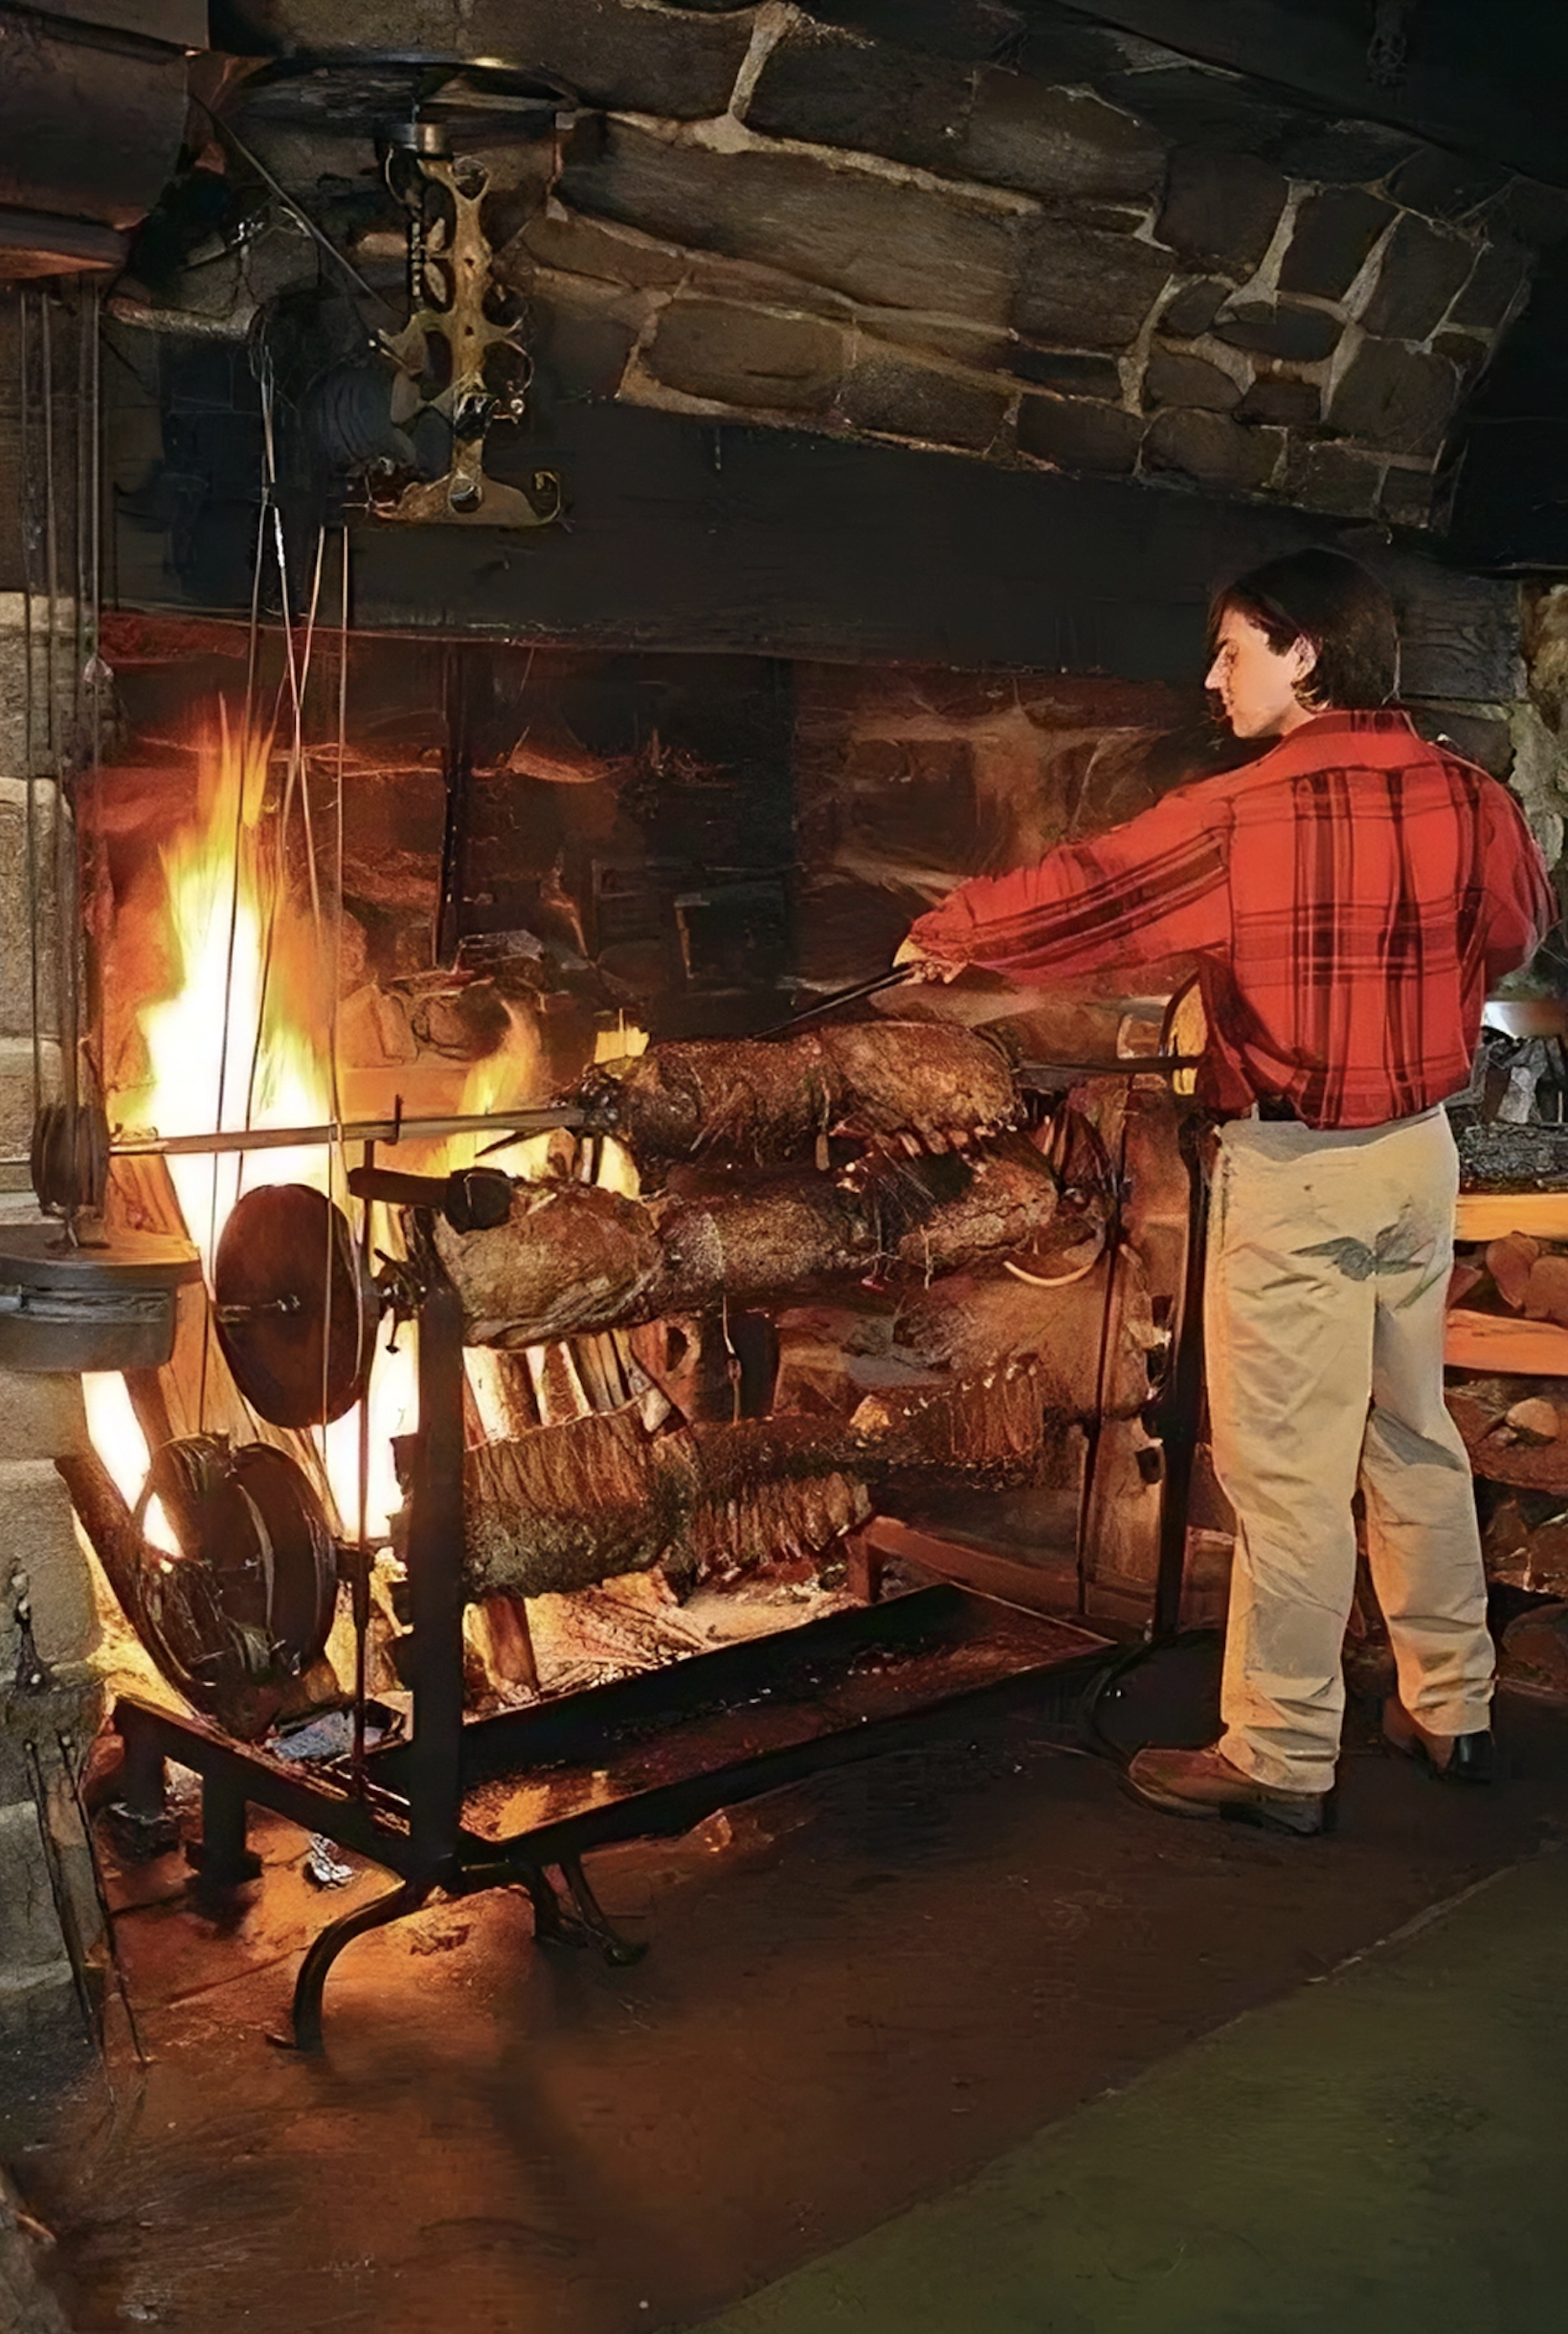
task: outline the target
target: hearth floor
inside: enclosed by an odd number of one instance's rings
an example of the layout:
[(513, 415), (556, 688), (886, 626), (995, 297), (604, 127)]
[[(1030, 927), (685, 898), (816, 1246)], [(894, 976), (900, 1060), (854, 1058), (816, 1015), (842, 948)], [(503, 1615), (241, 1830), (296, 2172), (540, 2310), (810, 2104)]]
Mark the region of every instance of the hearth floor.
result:
[[(437, 1908), (349, 1948), (328, 1986), (325, 2061), (272, 2049), (304, 1938), (382, 1878), (323, 1897), (302, 1877), (303, 1838), (279, 1824), (259, 1834), (268, 1871), (227, 1919), (200, 1916), (173, 1858), (145, 1873), (116, 1929), (146, 2062), (139, 2066), (119, 2018), (111, 2080), (86, 2078), (45, 2124), (0, 2134), (33, 2205), (58, 2233), (57, 2271), (80, 2334), (146, 2323), (206, 2334), (609, 2334), (717, 2321), (735, 2334), (815, 2334), (835, 2324), (934, 2334), (1250, 2334), (1322, 2323), (1414, 2330), (1404, 2288), (1426, 2297), (1422, 2334), (1510, 2334), (1551, 2319), (1509, 2314), (1544, 2240), (1531, 2216), (1560, 2185), (1564, 2053), (1557, 2032), (1568, 1867), (1538, 1859), (1568, 1837), (1568, 1721), (1512, 1696), (1505, 1719), (1521, 1773), (1497, 1795), (1446, 1793), (1376, 1752), (1358, 1717), (1333, 1836), (1310, 1843), (1159, 1819), (1126, 1801), (1105, 1762), (1063, 1753), (1027, 1710), (972, 1711), (906, 1749), (716, 1817), (682, 1842), (607, 1851), (593, 1867), (605, 1905), (653, 1950), (635, 1969), (530, 1946), (527, 1902), (512, 1892)], [(1347, 1959), (1511, 1865), (1519, 1865), (1426, 1931), (1321, 1986)], [(1450, 2313), (1432, 2301), (1428, 2240), (1464, 2269)], [(1264, 2301), (1277, 2261), (1288, 2306)]]

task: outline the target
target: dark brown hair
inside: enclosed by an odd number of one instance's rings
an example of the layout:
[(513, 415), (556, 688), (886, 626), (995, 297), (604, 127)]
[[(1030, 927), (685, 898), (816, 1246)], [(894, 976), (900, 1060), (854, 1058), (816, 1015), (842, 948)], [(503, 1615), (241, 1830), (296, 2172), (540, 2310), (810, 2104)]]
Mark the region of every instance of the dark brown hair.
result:
[(1211, 637), (1226, 614), (1240, 614), (1261, 629), (1278, 654), (1303, 637), (1316, 649), (1316, 663), (1296, 691), (1303, 703), (1319, 708), (1374, 709), (1387, 705), (1398, 692), (1400, 666), (1399, 636), (1393, 602), (1384, 587), (1363, 567), (1343, 552), (1310, 547), (1251, 569), (1217, 594), (1210, 613)]

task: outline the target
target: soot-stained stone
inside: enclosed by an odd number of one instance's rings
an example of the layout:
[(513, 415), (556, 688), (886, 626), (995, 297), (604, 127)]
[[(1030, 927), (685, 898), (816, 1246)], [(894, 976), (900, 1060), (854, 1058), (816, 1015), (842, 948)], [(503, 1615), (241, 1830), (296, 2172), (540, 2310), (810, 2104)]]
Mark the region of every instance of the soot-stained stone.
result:
[(1019, 446), (1022, 452), (1068, 468), (1125, 475), (1133, 469), (1145, 425), (1141, 417), (1113, 407), (1040, 395), (1025, 395), (1021, 402), (1017, 426)]
[(1288, 188), (1282, 174), (1254, 157), (1209, 148), (1181, 147), (1172, 157), (1166, 195), (1155, 229), (1159, 240), (1203, 264), (1221, 268), (1240, 278), (1249, 275), (1263, 258), (1284, 209)]
[(1043, 86), (1034, 79), (992, 70), (980, 74), (961, 156), (962, 171), (980, 180), (1052, 197), (1081, 196), (1137, 202), (1148, 198), (1159, 185), (1165, 159), (1163, 144), (1146, 125), (1089, 92)]
[(1342, 298), (1395, 213), (1394, 207), (1359, 188), (1330, 189), (1305, 198), (1297, 211), (1289, 243), (1281, 265), (1279, 281), (1281, 290), (1329, 299)]
[(1509, 181), (1505, 169), (1467, 156), (1461, 156), (1431, 146), (1422, 146), (1405, 161), (1388, 181), (1388, 192), (1399, 203), (1439, 221), (1461, 218), (1499, 192)]
[(938, 171), (953, 171), (974, 98), (974, 74), (955, 60), (915, 55), (907, 50), (807, 25), (777, 45), (768, 56), (747, 112), (748, 124), (760, 131), (866, 151)]
[(1342, 328), (1340, 320), (1326, 310), (1280, 303), (1242, 302), (1219, 317), (1211, 328), (1216, 337), (1231, 345), (1287, 362), (1314, 363), (1328, 356), (1336, 345)]
[(673, 302), (661, 315), (655, 338), (642, 362), (658, 380), (687, 394), (723, 403), (784, 411), (822, 411), (833, 401), (843, 359), (843, 338), (837, 328), (815, 318), (780, 316), (724, 303), (693, 300)]
[(1328, 415), (1330, 423), (1344, 434), (1374, 445), (1407, 454), (1433, 454), (1439, 449), (1452, 410), (1458, 382), (1453, 367), (1443, 358), (1390, 341), (1364, 339), (1333, 393)]
[(1430, 521), (1433, 494), (1433, 479), (1430, 470), (1401, 468), (1390, 464), (1384, 479), (1379, 505), (1382, 515), (1395, 525), (1424, 527)]
[(1105, 96), (1149, 122), (1175, 144), (1236, 153), (1266, 154), (1279, 146), (1302, 119), (1287, 105), (1273, 101), (1236, 80), (1195, 65), (1174, 62), (1171, 66), (1111, 75), (1096, 81)]
[(1197, 338), (1208, 329), (1224, 300), (1229, 297), (1234, 287), (1224, 280), (1208, 278), (1184, 285), (1161, 311), (1157, 327), (1160, 332), (1177, 338)]
[(1026, 242), (1023, 277), (1012, 321), (1023, 336), (1102, 348), (1123, 348), (1134, 339), (1169, 280), (1170, 262), (1166, 256), (1141, 240), (1059, 215), (1047, 214), (1032, 226)]
[[(814, 0), (809, 13), (818, 21), (857, 31), (876, 38), (968, 62), (1012, 61), (1026, 36), (1025, 11), (1001, 0)], [(1086, 78), (1106, 56), (1116, 54), (1106, 41), (1084, 49), (1076, 78)]]
[(1380, 178), (1411, 152), (1410, 137), (1372, 123), (1361, 121), (1329, 122), (1304, 117), (1270, 149), (1270, 158), (1292, 178), (1336, 185), (1359, 185)]
[(1498, 236), (1483, 251), (1469, 279), (1455, 301), (1446, 320), (1451, 326), (1471, 327), (1490, 332), (1501, 325), (1532, 266), (1531, 251), (1509, 236)]
[(1257, 492), (1267, 484), (1277, 463), (1284, 437), (1279, 431), (1242, 427), (1227, 416), (1206, 412), (1166, 409), (1153, 419), (1141, 452), (1144, 470), (1180, 476), (1204, 488), (1222, 494)]
[(1151, 353), (1145, 372), (1143, 390), (1146, 406), (1180, 406), (1227, 413), (1239, 403), (1243, 389), (1226, 371), (1199, 357), (1156, 348)]
[(529, 338), (529, 352), (534, 368), (530, 402), (537, 413), (543, 411), (551, 399), (612, 398), (621, 381), (636, 335), (636, 325), (625, 317), (571, 309), (537, 299), (533, 303), (535, 320)]
[(1277, 487), (1286, 498), (1310, 508), (1345, 516), (1370, 516), (1378, 506), (1379, 487), (1384, 466), (1382, 459), (1337, 445), (1308, 442), (1290, 447)]
[(498, 258), (498, 268), (510, 281), (525, 281), (527, 259), (545, 268), (626, 286), (673, 289), (688, 271), (685, 255), (629, 238), (556, 205), (533, 217)]
[(1467, 376), (1480, 367), (1489, 353), (1488, 342), (1468, 334), (1445, 329), (1433, 337), (1432, 346), (1435, 351), (1455, 365), (1462, 377)]
[(1238, 420), (1298, 427), (1315, 425), (1321, 417), (1321, 393), (1316, 384), (1280, 376), (1265, 375), (1255, 380), (1235, 411)]
[(1045, 349), (1018, 344), (1008, 355), (1008, 370), (1020, 379), (1072, 395), (1089, 396), (1116, 402), (1121, 398), (1121, 370), (1113, 357), (1096, 352)]
[(556, 78), (593, 105), (622, 106), (673, 118), (700, 120), (724, 111), (749, 49), (751, 26), (742, 17), (626, 5), (626, 0), (421, 0), (412, 9), (408, 0), (232, 0), (228, 12), (250, 42), (240, 53), (362, 51), (514, 58)]
[(845, 377), (839, 402), (841, 413), (852, 427), (980, 451), (992, 444), (1007, 413), (1008, 398), (1003, 392), (914, 363), (892, 350), (879, 349), (859, 361)]
[(562, 180), (563, 196), (585, 211), (609, 215), (670, 240), (772, 265), (873, 304), (948, 313), (984, 323), (1003, 323), (1012, 300), (1019, 253), (1013, 224), (977, 212), (960, 199), (795, 154), (749, 151), (725, 155), (668, 143), (624, 123), (587, 123), (572, 139)]
[(1368, 332), (1385, 338), (1423, 340), (1435, 327), (1470, 273), (1476, 256), (1472, 243), (1408, 214), (1397, 222), (1380, 256), (1378, 279), (1358, 319)]
[(1568, 190), (1523, 177), (1513, 179), (1498, 199), (1489, 220), (1535, 251), (1545, 251), (1568, 238)]

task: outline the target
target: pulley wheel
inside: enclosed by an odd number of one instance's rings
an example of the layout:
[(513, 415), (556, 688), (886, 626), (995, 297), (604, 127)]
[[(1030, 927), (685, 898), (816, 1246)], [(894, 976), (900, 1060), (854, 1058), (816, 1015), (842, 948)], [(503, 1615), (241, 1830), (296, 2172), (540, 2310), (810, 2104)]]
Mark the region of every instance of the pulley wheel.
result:
[(57, 1101), (42, 1106), (34, 1119), (30, 1155), (31, 1181), (42, 1208), (64, 1215), (101, 1214), (106, 1195), (110, 1158), (110, 1139), (106, 1116), (98, 1103), (71, 1104)]
[(323, 1194), (302, 1184), (260, 1187), (240, 1197), (222, 1233), (213, 1268), (214, 1316), (220, 1343), (238, 1388), (261, 1417), (275, 1425), (296, 1428), (320, 1425), (341, 1417), (362, 1395), (368, 1380), (379, 1319), (379, 1303), (342, 1211)]
[(240, 1739), (256, 1739), (269, 1728), (292, 1685), (322, 1653), (333, 1617), (336, 1589), (335, 1553), (325, 1511), (306, 1476), (286, 1453), (259, 1443), (232, 1448), (222, 1436), (178, 1439), (156, 1451), (138, 1511), (138, 1522), (151, 1497), (158, 1497), (181, 1552), (173, 1559), (154, 1550), (140, 1576), (132, 1623), (161, 1672), (192, 1707)]

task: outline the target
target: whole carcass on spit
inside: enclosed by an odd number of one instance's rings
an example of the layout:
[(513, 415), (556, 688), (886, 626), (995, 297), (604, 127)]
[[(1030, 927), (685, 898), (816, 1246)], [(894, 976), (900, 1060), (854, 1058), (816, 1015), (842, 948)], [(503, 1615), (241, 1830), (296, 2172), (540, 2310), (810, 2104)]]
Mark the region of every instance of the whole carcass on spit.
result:
[(750, 1178), (705, 1199), (674, 1195), (650, 1204), (578, 1184), (518, 1184), (507, 1223), (493, 1229), (459, 1233), (439, 1220), (436, 1235), (442, 1261), (463, 1299), (468, 1341), (513, 1348), (731, 1303), (754, 1305), (842, 1281), (902, 1270), (923, 1278), (997, 1262), (1043, 1234), (1057, 1207), (1057, 1184), (1049, 1166), (1026, 1139), (1018, 1138), (990, 1153), (884, 1161), (868, 1174), (845, 1180), (802, 1171)]
[(671, 1042), (592, 1072), (578, 1092), (589, 1109), (602, 1111), (643, 1168), (704, 1156), (747, 1164), (779, 1163), (809, 1156), (822, 1137), (840, 1133), (872, 1140), (907, 1135), (931, 1149), (999, 1133), (1018, 1122), (1018, 1097), (1003, 1055), (988, 1042), (964, 1028), (882, 1021), (812, 1032), (780, 1041)]

